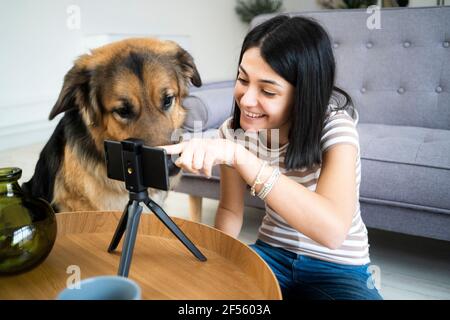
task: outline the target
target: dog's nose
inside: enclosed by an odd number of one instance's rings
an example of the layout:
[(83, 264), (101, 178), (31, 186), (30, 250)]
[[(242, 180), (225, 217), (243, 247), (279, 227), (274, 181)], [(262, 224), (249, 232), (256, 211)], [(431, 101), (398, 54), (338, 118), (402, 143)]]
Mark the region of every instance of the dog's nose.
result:
[(168, 166), (169, 176), (173, 176), (179, 173), (180, 169), (178, 166), (176, 166), (172, 160), (172, 156), (170, 155), (166, 155), (167, 161)]

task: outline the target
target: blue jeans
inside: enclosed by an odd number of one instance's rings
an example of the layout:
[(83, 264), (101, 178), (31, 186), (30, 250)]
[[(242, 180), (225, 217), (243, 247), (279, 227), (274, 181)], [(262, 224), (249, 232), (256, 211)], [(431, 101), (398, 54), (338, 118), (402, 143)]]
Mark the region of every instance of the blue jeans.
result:
[(368, 271), (368, 265), (357, 266), (340, 264), (328, 262), (302, 255), (299, 255), (281, 248), (274, 247), (258, 239), (256, 243), (249, 246), (255, 251), (268, 263), (278, 280), (285, 300), (294, 299), (327, 300), (383, 300), (377, 289), (374, 287), (371, 275)]

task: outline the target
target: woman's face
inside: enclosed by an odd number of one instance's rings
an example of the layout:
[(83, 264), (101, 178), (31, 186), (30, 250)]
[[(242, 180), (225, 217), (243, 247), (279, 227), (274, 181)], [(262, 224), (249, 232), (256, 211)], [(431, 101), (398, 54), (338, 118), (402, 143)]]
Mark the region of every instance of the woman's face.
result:
[(240, 120), (241, 127), (245, 130), (280, 129), (280, 143), (287, 139), (290, 125), (290, 111), (292, 106), (295, 88), (288, 82), (275, 72), (264, 60), (261, 56), (259, 48), (249, 48), (244, 54), (239, 68), (239, 72), (234, 91), (234, 96), (241, 113)]

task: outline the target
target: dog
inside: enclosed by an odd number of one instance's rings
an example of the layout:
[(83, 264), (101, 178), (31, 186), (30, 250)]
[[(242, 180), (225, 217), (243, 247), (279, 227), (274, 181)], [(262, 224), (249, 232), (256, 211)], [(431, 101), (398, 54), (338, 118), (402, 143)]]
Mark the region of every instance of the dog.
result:
[[(188, 93), (190, 84), (200, 87), (202, 82), (192, 56), (174, 42), (148, 38), (132, 38), (105, 45), (79, 57), (65, 76), (61, 92), (49, 116), (50, 121), (59, 114), (64, 113), (53, 133), (41, 152), (32, 178), (22, 185), (25, 194), (46, 199), (57, 212), (107, 210), (123, 210), (128, 200), (128, 194), (123, 182), (112, 180), (107, 177), (103, 140), (115, 140), (120, 141), (131, 137), (143, 140), (145, 145), (152, 146), (166, 145), (176, 143), (170, 139), (173, 132), (181, 127), (185, 119), (186, 111), (182, 105), (182, 100)], [(171, 178), (178, 173), (177, 168), (169, 161)], [(157, 190), (148, 190), (154, 195)]]

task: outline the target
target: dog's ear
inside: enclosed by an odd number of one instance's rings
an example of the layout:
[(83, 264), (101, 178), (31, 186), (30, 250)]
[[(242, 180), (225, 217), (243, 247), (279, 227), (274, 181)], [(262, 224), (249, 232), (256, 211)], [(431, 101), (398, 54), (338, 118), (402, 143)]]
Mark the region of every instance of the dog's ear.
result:
[(51, 120), (61, 113), (77, 108), (84, 112), (88, 118), (88, 123), (92, 124), (96, 123), (98, 110), (96, 97), (92, 97), (93, 91), (90, 84), (93, 72), (84, 67), (76, 63), (66, 75), (65, 75), (62, 89), (54, 106), (49, 115), (49, 120)]
[(176, 55), (177, 60), (181, 67), (183, 75), (186, 79), (189, 79), (192, 84), (197, 87), (200, 87), (202, 84), (201, 78), (199, 73), (194, 62), (194, 60), (192, 56), (185, 50), (181, 48), (180, 47)]

